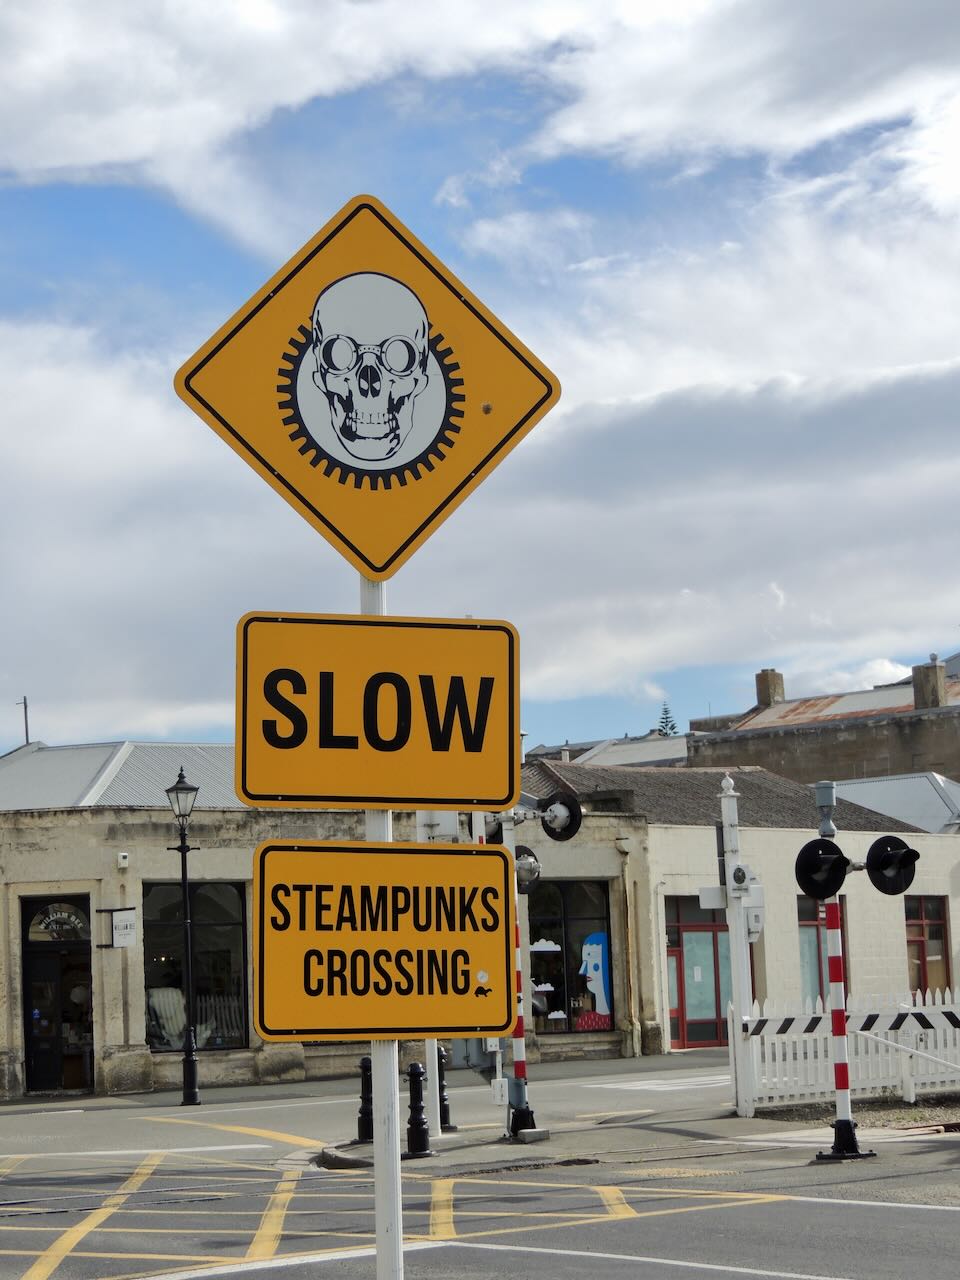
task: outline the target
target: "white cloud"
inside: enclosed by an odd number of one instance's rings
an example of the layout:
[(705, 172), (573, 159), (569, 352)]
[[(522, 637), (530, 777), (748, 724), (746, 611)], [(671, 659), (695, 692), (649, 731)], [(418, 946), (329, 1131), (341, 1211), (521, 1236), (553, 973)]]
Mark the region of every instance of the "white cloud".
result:
[(947, 1), (924, 5), (924, 18), (888, 0), (852, 0), (840, 7), (823, 0), (797, 5), (788, 0), (729, 0), (692, 15), (683, 11), (650, 24), (639, 5), (619, 23), (601, 26), (595, 39), (566, 50), (550, 62), (546, 74), (570, 99), (546, 121), (534, 146), (543, 155), (585, 150), (616, 153), (633, 162), (669, 153), (702, 155), (749, 153), (790, 156), (858, 129), (907, 117), (956, 89), (960, 34), (957, 9)]
[[(871, 689), (878, 686), (898, 683), (911, 675), (911, 667), (883, 658), (874, 658), (847, 669), (831, 669), (827, 666), (812, 668), (808, 666), (798, 669), (788, 668), (785, 674), (785, 690), (787, 698), (797, 698), (822, 694), (836, 694)], [(904, 693), (904, 702), (912, 701), (912, 692), (908, 686)]]
[[(952, 362), (960, 351), (960, 314), (954, 304), (954, 282), (960, 273), (960, 243), (950, 223), (918, 219), (906, 209), (876, 219), (868, 197), (859, 208), (860, 219), (835, 220), (815, 202), (773, 201), (758, 209), (745, 229), (744, 251), (732, 256), (718, 243), (687, 254), (666, 250), (589, 274), (568, 272), (547, 310), (534, 290), (522, 298), (512, 324), (553, 368), (564, 371), (564, 411), (597, 399), (610, 404), (643, 399), (688, 386), (756, 386), (772, 378), (823, 386), (831, 396), (837, 383), (865, 383), (886, 370), (895, 373)], [(500, 256), (512, 253), (520, 279), (536, 280), (544, 268), (534, 251), (527, 271), (522, 247), (535, 238), (536, 219), (503, 221), (500, 237), (488, 222), (474, 244), (497, 243)], [(558, 269), (582, 252), (582, 245), (564, 246), (545, 224), (544, 243), (556, 247)]]
[(375, 0), (364, 4), (331, 0), (319, 6), (306, 0), (265, 0), (257, 4), (212, 0), (200, 7), (181, 0), (159, 6), (131, 6), (123, 0), (92, 0), (80, 8), (70, 0), (50, 0), (41, 22), (27, 9), (6, 6), (0, 16), (0, 42), (5, 51), (5, 108), (0, 119), (0, 165), (26, 175), (65, 168), (147, 164), (179, 153), (213, 148), (263, 122), (277, 109), (298, 107), (315, 96), (331, 97), (363, 86), (413, 74), (434, 77), (463, 75), (490, 64), (508, 65), (581, 30), (591, 6), (538, 0), (519, 7), (491, 0), (467, 0), (419, 10), (402, 0)]

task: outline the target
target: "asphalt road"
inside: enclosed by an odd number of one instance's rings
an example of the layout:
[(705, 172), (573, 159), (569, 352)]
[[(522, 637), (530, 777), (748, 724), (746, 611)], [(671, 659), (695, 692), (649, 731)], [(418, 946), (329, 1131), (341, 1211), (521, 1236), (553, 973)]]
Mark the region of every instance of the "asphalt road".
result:
[[(531, 1098), (539, 1124), (553, 1126), (549, 1140), (528, 1146), (502, 1140), (503, 1118), (483, 1085), (459, 1072), (450, 1082), (451, 1113), (459, 1131), (434, 1142), (436, 1156), (403, 1164), (404, 1275), (407, 1280), (459, 1277), (641, 1277), (785, 1277), (824, 1280), (955, 1280), (960, 1272), (960, 1135), (864, 1133), (860, 1145), (877, 1156), (843, 1163), (816, 1161), (817, 1150), (829, 1149), (829, 1133), (798, 1124), (732, 1117), (724, 1054), (708, 1054), (631, 1063), (567, 1064), (531, 1069)], [(372, 1170), (319, 1168), (311, 1159), (322, 1144), (344, 1145), (355, 1134), (356, 1083), (325, 1083), (205, 1092), (202, 1107), (181, 1108), (175, 1096), (0, 1107), (0, 1280), (95, 1280), (208, 1275), (369, 1280), (377, 1275), (375, 1197)]]

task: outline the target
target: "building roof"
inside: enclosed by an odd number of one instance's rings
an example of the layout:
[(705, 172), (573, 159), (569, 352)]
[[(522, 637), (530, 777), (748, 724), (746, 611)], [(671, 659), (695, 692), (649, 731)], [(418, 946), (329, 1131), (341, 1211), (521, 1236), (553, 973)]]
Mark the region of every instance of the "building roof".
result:
[(576, 762), (582, 764), (621, 766), (676, 766), (685, 764), (687, 757), (687, 740), (685, 735), (662, 735), (655, 730), (642, 737), (626, 737), (619, 739), (607, 739), (576, 756)]
[(569, 759), (576, 759), (584, 753), (597, 747), (610, 740), (588, 740), (571, 743), (568, 739), (562, 744), (539, 744), (533, 747), (525, 749), (525, 757), (530, 758), (546, 758), (559, 760), (565, 756)]
[(96, 806), (166, 809), (168, 802), (164, 791), (175, 782), (182, 766), (188, 781), (199, 787), (196, 809), (244, 809), (234, 790), (234, 744), (122, 742), (50, 746), (37, 741), (0, 756), (0, 811), (76, 808)]
[[(787, 700), (769, 706), (752, 709), (731, 728), (732, 732), (761, 729), (766, 730), (837, 721), (915, 712), (912, 686), (898, 684), (851, 692)], [(947, 708), (960, 707), (960, 678), (946, 681)]]
[(960, 833), (960, 784), (934, 772), (842, 780), (836, 783), (837, 795), (882, 814), (900, 819), (928, 832), (948, 834)]
[[(651, 824), (713, 826), (720, 820), (720, 783), (728, 772), (737, 786), (739, 823), (743, 827), (805, 829), (817, 833), (818, 816), (812, 787), (791, 781), (758, 767), (664, 769), (660, 768), (592, 766), (588, 764), (534, 761), (523, 766), (522, 783), (524, 791), (543, 799), (559, 791), (573, 791), (587, 809), (611, 809), (619, 798), (622, 808), (643, 814)], [(834, 820), (839, 831), (911, 831), (917, 828), (838, 797)]]

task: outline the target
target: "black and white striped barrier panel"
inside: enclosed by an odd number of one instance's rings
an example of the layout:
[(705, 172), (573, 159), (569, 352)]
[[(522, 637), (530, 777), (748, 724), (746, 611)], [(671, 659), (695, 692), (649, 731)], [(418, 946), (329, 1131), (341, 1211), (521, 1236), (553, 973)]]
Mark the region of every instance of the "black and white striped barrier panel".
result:
[[(846, 1013), (846, 1032), (896, 1032), (904, 1029), (926, 1031), (938, 1029), (960, 1030), (960, 1013), (952, 1009), (927, 1009), (907, 1011), (859, 1014)], [(763, 1035), (812, 1034), (822, 1030), (825, 1034), (831, 1030), (831, 1014), (826, 1012), (821, 1014), (749, 1019), (743, 1021), (743, 1033), (746, 1038)]]

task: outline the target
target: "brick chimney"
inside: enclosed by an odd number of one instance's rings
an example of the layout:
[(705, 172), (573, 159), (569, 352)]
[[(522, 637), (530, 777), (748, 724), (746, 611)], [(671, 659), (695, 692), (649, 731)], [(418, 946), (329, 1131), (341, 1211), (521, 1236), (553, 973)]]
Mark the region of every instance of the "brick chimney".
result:
[(755, 675), (757, 703), (758, 707), (770, 707), (785, 700), (784, 683), (784, 676), (775, 669), (765, 668)]
[(912, 667), (914, 702), (915, 709), (940, 707), (946, 705), (947, 699), (946, 695), (945, 666), (935, 653), (930, 655), (930, 662)]

